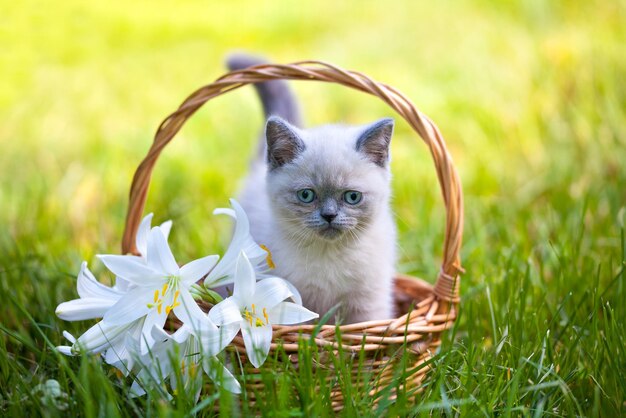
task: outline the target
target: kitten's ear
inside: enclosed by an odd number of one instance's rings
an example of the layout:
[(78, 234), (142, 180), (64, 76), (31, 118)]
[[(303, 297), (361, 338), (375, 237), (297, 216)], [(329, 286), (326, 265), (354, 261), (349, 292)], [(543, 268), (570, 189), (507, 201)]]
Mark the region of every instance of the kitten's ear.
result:
[(294, 128), (282, 119), (276, 116), (273, 116), (268, 119), (266, 126), (267, 154), (267, 160), (271, 170), (280, 167), (294, 160), (305, 148), (304, 142), (300, 138)]
[(394, 120), (390, 118), (384, 118), (368, 126), (358, 138), (356, 144), (356, 150), (366, 155), (368, 159), (381, 167), (385, 168), (389, 160), (389, 148), (394, 126)]

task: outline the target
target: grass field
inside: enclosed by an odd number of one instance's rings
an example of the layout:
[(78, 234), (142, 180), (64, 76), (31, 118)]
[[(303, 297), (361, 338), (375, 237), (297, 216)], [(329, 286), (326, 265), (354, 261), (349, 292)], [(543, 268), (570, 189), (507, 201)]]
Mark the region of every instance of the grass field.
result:
[[(152, 2), (39, 2), (1, 2), (0, 31), (0, 381), (0, 416), (163, 416), (210, 415), (217, 397), (208, 397), (193, 410), (184, 394), (167, 403), (156, 394), (133, 400), (127, 399), (128, 383), (94, 358), (65, 358), (54, 351), (64, 329), (77, 334), (88, 324), (62, 322), (53, 315), (58, 303), (76, 297), (75, 280), (81, 261), (86, 259), (103, 280), (110, 279), (93, 254), (119, 252), (130, 180), (160, 121), (192, 91), (224, 73), (223, 57), (235, 48), (261, 53), (278, 62), (320, 59), (363, 72), (404, 92), (440, 126), (463, 179), (466, 209), (460, 317), (435, 359), (435, 368), (415, 406), (402, 402), (388, 406), (387, 415), (506, 416), (626, 416), (626, 169), (626, 3), (622, 1), (491, 1), (393, 2)], [(209, 214), (236, 194), (263, 120), (253, 89), (246, 88), (209, 103), (193, 118), (165, 152), (156, 169), (146, 207), (159, 220), (174, 219), (172, 246), (180, 262), (224, 250), (231, 225)], [(400, 262), (397, 270), (433, 280), (438, 270), (444, 225), (443, 206), (428, 151), (403, 122), (398, 121), (393, 146), (394, 204), (399, 231)], [(309, 125), (332, 122), (364, 123), (392, 113), (380, 102), (340, 87), (302, 82), (295, 85)], [(223, 416), (251, 415), (294, 416), (332, 415), (323, 392), (296, 400), (288, 396), (290, 386), (306, 392), (320, 375), (292, 373), (274, 380), (276, 397), (264, 404), (241, 410), (227, 395), (220, 400)], [(382, 414), (355, 386), (345, 416)], [(68, 397), (52, 402), (41, 397), (41, 385), (53, 378)]]

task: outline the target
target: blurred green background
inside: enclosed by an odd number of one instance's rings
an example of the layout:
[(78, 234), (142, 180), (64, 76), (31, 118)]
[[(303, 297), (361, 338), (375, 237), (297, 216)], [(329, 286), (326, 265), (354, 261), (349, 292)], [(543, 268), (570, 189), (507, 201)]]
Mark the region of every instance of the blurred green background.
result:
[[(1, 342), (2, 365), (0, 409), (10, 410), (30, 386), (59, 374), (42, 338), (60, 344), (60, 329), (82, 330), (84, 325), (64, 324), (53, 316), (55, 304), (74, 297), (74, 279), (83, 258), (103, 273), (93, 254), (118, 252), (132, 173), (147, 151), (158, 124), (190, 93), (224, 73), (224, 56), (235, 50), (260, 54), (279, 64), (308, 59), (322, 60), (359, 71), (399, 89), (439, 125), (461, 174), (466, 202), (462, 319), (448, 350), (447, 368), (465, 387), (445, 398), (475, 399), (469, 403), (488, 412), (518, 407), (529, 413), (551, 404), (555, 413), (624, 413), (624, 331), (623, 229), (626, 218), (626, 82), (626, 1), (395, 1), (330, 1), (298, 2), (204, 1), (12, 2), (0, 0), (0, 301)], [(174, 219), (172, 246), (180, 262), (224, 250), (231, 225), (210, 213), (236, 194), (263, 122), (260, 104), (249, 86), (207, 103), (165, 151), (156, 168), (146, 209), (155, 213), (156, 220)], [(432, 280), (438, 272), (444, 224), (443, 207), (428, 150), (404, 122), (398, 120), (393, 146), (394, 204), (400, 235), (399, 270)], [(335, 85), (293, 82), (308, 125), (338, 122), (362, 123), (393, 114), (381, 101)], [(534, 358), (549, 344), (561, 357), (551, 358), (557, 398), (548, 397), (545, 389), (513, 393), (503, 370), (517, 367), (522, 358)], [(425, 398), (442, 403), (438, 385)], [(504, 359), (497, 344), (503, 342), (511, 351)], [(519, 387), (533, 386), (521, 371)], [(445, 376), (439, 376), (445, 388), (456, 387)], [(27, 321), (22, 309), (35, 317)], [(488, 384), (493, 394), (479, 387)]]

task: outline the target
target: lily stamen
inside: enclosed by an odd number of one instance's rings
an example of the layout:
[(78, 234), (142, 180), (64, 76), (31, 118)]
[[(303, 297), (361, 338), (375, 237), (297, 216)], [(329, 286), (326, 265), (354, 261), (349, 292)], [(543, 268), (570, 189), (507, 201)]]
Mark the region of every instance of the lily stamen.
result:
[(267, 314), (266, 308), (263, 308), (263, 316), (265, 319), (265, 323), (263, 321), (256, 313), (256, 306), (253, 304), (251, 304), (252, 310), (251, 312), (246, 306), (242, 312), (243, 318), (251, 325), (249, 326), (261, 327), (269, 323), (269, 318)]
[(180, 302), (177, 300), (180, 293), (179, 289), (178, 291), (177, 289), (174, 295), (173, 301), (171, 305), (166, 306), (166, 314), (169, 315), (169, 314), (172, 310), (178, 306), (180, 306)]
[(275, 265), (273, 261), (272, 254), (268, 247), (262, 244), (258, 245), (265, 251), (267, 252), (266, 261), (267, 264), (270, 269), (275, 269), (276, 266)]
[(265, 319), (267, 325), (268, 323), (269, 325), (269, 318), (266, 308), (263, 308), (263, 315)]
[(250, 323), (251, 327), (253, 323), (253, 317), (250, 311), (249, 312), (247, 308), (244, 308), (243, 315), (245, 320), (246, 320)]

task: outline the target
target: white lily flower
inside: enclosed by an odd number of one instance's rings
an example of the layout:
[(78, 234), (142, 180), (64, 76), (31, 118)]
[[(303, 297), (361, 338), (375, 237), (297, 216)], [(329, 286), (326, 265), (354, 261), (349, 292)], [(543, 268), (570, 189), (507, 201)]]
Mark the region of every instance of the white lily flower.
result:
[(222, 326), (233, 325), (241, 329), (247, 354), (252, 364), (257, 368), (261, 366), (267, 358), (272, 338), (272, 324), (296, 324), (318, 318), (318, 314), (312, 312), (300, 305), (284, 300), (294, 296), (285, 280), (275, 277), (267, 278), (257, 282), (253, 267), (245, 253), (240, 252), (235, 268), (233, 295), (213, 307), (209, 312), (208, 317), (216, 324)]
[[(130, 324), (115, 326), (100, 322), (94, 325), (77, 340), (69, 334), (64, 336), (71, 342), (73, 346), (61, 346), (57, 347), (60, 352), (67, 355), (74, 355), (81, 350), (90, 353), (102, 353), (107, 363), (117, 368), (126, 376), (133, 367), (133, 357), (129, 351), (127, 341), (129, 337), (139, 340), (144, 321), (142, 317), (141, 319)], [(102, 318), (108, 310), (116, 304), (134, 285), (126, 279), (116, 276), (116, 284), (112, 287), (108, 287), (97, 281), (85, 262), (83, 262), (77, 278), (77, 291), (80, 298), (62, 303), (56, 308), (56, 313), (59, 318), (69, 321), (73, 321)], [(153, 215), (151, 213), (144, 217), (139, 227), (136, 240), (136, 246), (142, 254), (141, 258), (130, 255), (126, 256), (135, 259), (140, 259), (147, 264), (147, 241)], [(165, 239), (169, 236), (172, 222), (167, 220), (159, 227)]]
[(189, 291), (190, 287), (209, 272), (215, 265), (219, 257), (214, 254), (188, 263), (182, 267), (178, 266), (163, 234), (159, 227), (153, 227), (147, 238), (147, 259), (145, 264), (140, 258), (120, 255), (102, 255), (98, 256), (111, 272), (135, 285), (104, 314), (103, 322), (112, 327), (130, 325), (143, 318), (143, 323), (140, 340), (141, 354), (146, 354), (154, 341), (151, 331), (154, 326), (163, 327), (171, 311), (184, 323), (192, 322), (188, 313), (196, 304)]
[(238, 255), (242, 250), (246, 253), (250, 261), (260, 273), (264, 273), (274, 267), (269, 250), (265, 247), (257, 244), (252, 237), (250, 233), (250, 226), (248, 218), (245, 212), (238, 202), (234, 199), (229, 199), (233, 209), (223, 208), (218, 208), (213, 211), (213, 215), (224, 214), (230, 216), (235, 220), (235, 228), (231, 242), (224, 255), (215, 267), (205, 279), (204, 283), (205, 287), (213, 287), (226, 284), (233, 283), (234, 279), (234, 270)]
[[(231, 242), (224, 255), (215, 267), (204, 280), (204, 286), (210, 288), (232, 283), (234, 282), (235, 266), (240, 252), (244, 251), (255, 270), (257, 279), (272, 277), (268, 272), (275, 268), (270, 249), (266, 246), (257, 244), (250, 232), (250, 224), (246, 213), (239, 203), (234, 199), (229, 199), (233, 209), (223, 208), (218, 208), (213, 211), (213, 215), (223, 214), (227, 215), (235, 220), (235, 228)], [(291, 283), (286, 282), (292, 294), (293, 300), (298, 304), (302, 305), (302, 299), (297, 289)]]
[[(62, 303), (58, 306), (55, 312), (59, 318), (69, 321), (75, 321), (99, 318), (103, 317), (106, 311), (110, 308), (133, 286), (132, 283), (121, 277), (116, 277), (116, 284), (112, 287), (105, 286), (99, 282), (88, 268), (86, 262), (83, 262), (79, 273), (77, 277), (77, 291), (80, 298)], [(141, 259), (147, 263), (146, 255), (148, 250), (147, 241), (153, 214), (151, 213), (143, 218), (139, 227), (136, 239), (136, 246), (142, 255)], [(171, 227), (171, 221), (167, 221), (160, 225), (160, 229), (166, 240), (169, 234)]]
[(156, 342), (149, 352), (137, 362), (144, 366), (137, 374), (136, 378), (131, 387), (131, 396), (140, 396), (145, 394), (144, 387), (154, 384), (161, 385), (168, 377), (173, 390), (177, 390), (178, 383), (175, 372), (175, 367), (180, 366), (184, 391), (194, 391), (196, 400), (199, 396), (202, 386), (202, 370), (217, 384), (234, 393), (241, 393), (240, 384), (228, 369), (215, 357), (215, 353), (203, 346), (203, 339), (197, 336), (197, 331), (193, 331), (188, 325), (184, 325), (174, 333), (170, 335), (161, 328), (153, 328), (153, 337)]

